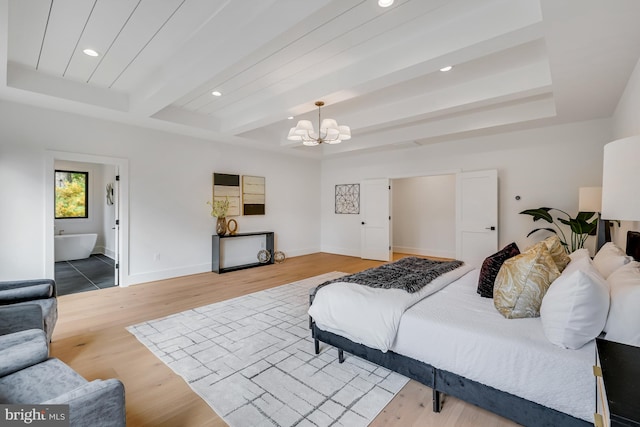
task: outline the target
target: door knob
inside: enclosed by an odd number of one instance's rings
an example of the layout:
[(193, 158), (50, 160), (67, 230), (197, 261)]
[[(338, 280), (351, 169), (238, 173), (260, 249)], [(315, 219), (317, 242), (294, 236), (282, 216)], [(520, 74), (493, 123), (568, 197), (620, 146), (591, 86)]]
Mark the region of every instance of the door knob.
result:
[(360, 223), (363, 225), (365, 225), (365, 222), (363, 221)]

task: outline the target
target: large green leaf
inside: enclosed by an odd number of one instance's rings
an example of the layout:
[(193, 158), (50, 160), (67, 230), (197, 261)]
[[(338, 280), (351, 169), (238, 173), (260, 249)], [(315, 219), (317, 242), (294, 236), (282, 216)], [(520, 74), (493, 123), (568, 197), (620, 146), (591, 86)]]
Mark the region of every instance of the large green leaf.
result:
[[(519, 213), (521, 214), (530, 215), (533, 217), (533, 221), (538, 221), (536, 220), (543, 219), (549, 223), (553, 223), (553, 218), (549, 212), (553, 208), (544, 207), (534, 209), (528, 209)], [(533, 230), (536, 231), (538, 230)]]
[(577, 216), (576, 217), (577, 220), (581, 220), (587, 222), (597, 213), (593, 212), (578, 212)]
[(534, 233), (538, 231), (544, 230), (547, 231), (551, 232), (555, 234), (557, 234), (557, 233), (554, 229), (550, 228), (537, 228), (528, 233), (526, 237), (528, 237)]
[[(586, 234), (590, 234), (596, 230), (597, 226), (597, 218), (591, 222), (587, 222), (587, 221), (581, 218), (571, 218), (568, 220), (561, 218), (557, 218), (557, 220), (566, 225), (570, 226), (572, 232), (579, 235)], [(593, 216), (593, 212), (592, 215), (587, 218)]]
[[(593, 235), (597, 235), (597, 226), (599, 218), (595, 212), (578, 212), (576, 219), (579, 220), (583, 220), (589, 224), (588, 230), (591, 230), (586, 234)], [(595, 214), (595, 218), (591, 221), (590, 220), (594, 217)]]

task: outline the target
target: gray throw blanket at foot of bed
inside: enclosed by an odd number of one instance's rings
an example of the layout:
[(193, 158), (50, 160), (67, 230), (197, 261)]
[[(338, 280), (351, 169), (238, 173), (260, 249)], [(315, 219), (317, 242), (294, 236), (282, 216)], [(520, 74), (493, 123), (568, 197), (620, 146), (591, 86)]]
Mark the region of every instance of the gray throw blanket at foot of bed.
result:
[(436, 278), (461, 266), (463, 262), (458, 260), (448, 261), (439, 261), (415, 257), (406, 257), (392, 263), (369, 269), (321, 284), (318, 288), (334, 282), (344, 282), (355, 283), (375, 288), (392, 289), (400, 289), (410, 293), (415, 293), (431, 282)]

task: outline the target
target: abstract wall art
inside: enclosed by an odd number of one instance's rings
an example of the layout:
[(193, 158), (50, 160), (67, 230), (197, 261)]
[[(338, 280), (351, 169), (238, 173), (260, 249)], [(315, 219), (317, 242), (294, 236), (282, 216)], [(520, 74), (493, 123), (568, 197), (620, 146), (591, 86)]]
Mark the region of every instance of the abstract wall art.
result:
[(213, 201), (223, 200), (228, 197), (229, 203), (229, 208), (226, 216), (236, 216), (240, 215), (240, 176), (238, 175), (218, 173), (213, 173)]
[(263, 177), (250, 176), (244, 175), (242, 178), (242, 185), (243, 187), (242, 192), (243, 198), (242, 202), (243, 206), (243, 215), (265, 215), (265, 178)]
[(335, 186), (335, 214), (359, 214), (360, 200), (360, 184), (341, 184)]

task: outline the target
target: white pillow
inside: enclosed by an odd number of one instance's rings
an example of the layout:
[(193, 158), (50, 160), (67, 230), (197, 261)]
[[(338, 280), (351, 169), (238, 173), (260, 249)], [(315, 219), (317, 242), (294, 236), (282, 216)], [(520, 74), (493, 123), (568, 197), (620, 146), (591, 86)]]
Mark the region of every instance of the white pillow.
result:
[(609, 290), (606, 282), (592, 265), (589, 258), (584, 258), (578, 261), (583, 267), (562, 275), (552, 283), (542, 302), (540, 313), (544, 333), (548, 340), (554, 344), (564, 348), (578, 349), (599, 335), (602, 331), (605, 325), (609, 308)]
[(607, 279), (611, 273), (626, 264), (632, 261), (632, 257), (626, 256), (624, 252), (616, 245), (612, 242), (608, 242), (597, 252), (593, 260), (595, 266), (603, 277)]
[(578, 270), (583, 270), (594, 271), (601, 276), (593, 264), (589, 256), (580, 257), (580, 256), (574, 258), (572, 253), (571, 256), (570, 254), (571, 260), (565, 269), (560, 276), (567, 276), (573, 273)]
[(585, 248), (581, 248), (568, 255), (571, 259), (571, 261), (575, 261), (579, 259), (586, 258), (590, 258), (589, 250)]
[(605, 328), (607, 340), (615, 341), (636, 346), (640, 346), (640, 262), (634, 261), (615, 271), (607, 280), (610, 289), (611, 299), (611, 305), (607, 322)]

